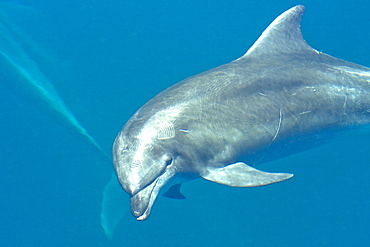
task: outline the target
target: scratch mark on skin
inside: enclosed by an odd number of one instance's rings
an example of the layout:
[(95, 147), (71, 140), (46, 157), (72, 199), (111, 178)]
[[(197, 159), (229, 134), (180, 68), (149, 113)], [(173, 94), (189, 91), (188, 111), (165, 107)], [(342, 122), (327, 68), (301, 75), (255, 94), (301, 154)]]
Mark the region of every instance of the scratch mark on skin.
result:
[(261, 161), (265, 156), (268, 150), (272, 144), (276, 139), (280, 131), (282, 123), (283, 115), (282, 109), (280, 107), (279, 114), (279, 121), (277, 129), (275, 134), (269, 144), (266, 148), (263, 155), (262, 156), (257, 163), (261, 162)]
[(184, 133), (188, 133), (193, 131), (189, 129), (188, 129), (180, 129), (179, 131)]
[(309, 111), (306, 111), (299, 113), (299, 115), (303, 115), (309, 113), (311, 113), (310, 109)]
[(265, 96), (267, 95), (261, 92), (258, 92), (258, 94), (260, 94), (261, 96)]
[(343, 105), (342, 115), (340, 115), (340, 120), (338, 121), (342, 121), (344, 115), (347, 115), (346, 111), (347, 101), (348, 97), (347, 96), (343, 96), (345, 97)]
[(279, 121), (278, 128), (273, 138), (268, 147), (269, 148), (272, 143), (273, 142), (275, 141), (277, 137), (281, 127), (282, 121), (282, 110), (280, 107), (279, 116)]
[(345, 116), (346, 112), (347, 100), (347, 96), (345, 96), (345, 100), (343, 106), (343, 113)]

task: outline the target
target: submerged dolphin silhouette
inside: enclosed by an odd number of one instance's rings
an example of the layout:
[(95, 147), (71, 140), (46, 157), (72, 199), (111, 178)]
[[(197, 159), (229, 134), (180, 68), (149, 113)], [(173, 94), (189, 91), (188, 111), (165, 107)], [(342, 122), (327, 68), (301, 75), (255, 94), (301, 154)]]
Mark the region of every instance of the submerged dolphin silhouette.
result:
[(39, 68), (36, 62), (29, 56), (24, 47), (32, 49), (36, 49), (32, 40), (13, 22), (11, 20), (5, 11), (0, 11), (0, 63), (2, 83), (7, 80), (17, 84), (17, 89), (21, 89), (27, 96), (32, 95), (33, 98), (37, 99), (39, 105), (41, 105), (46, 108), (65, 123), (73, 128), (77, 132), (83, 136), (94, 147), (98, 149), (105, 157), (109, 157), (98, 144), (93, 137), (90, 136), (67, 107), (56, 91), (53, 86)]
[(145, 220), (150, 214), (154, 202), (160, 192), (166, 192), (166, 196), (182, 198), (179, 188), (182, 182), (199, 177), (215, 182), (231, 186), (244, 187), (261, 186), (285, 180), (293, 176), (287, 173), (269, 173), (257, 170), (250, 165), (278, 158), (276, 150), (290, 146), (294, 147), (286, 155), (307, 149), (307, 145), (299, 146), (307, 140), (325, 139), (327, 133), (370, 123), (370, 69), (329, 56), (313, 49), (303, 40), (300, 29), (301, 16), (305, 8), (299, 5), (288, 10), (275, 19), (247, 52), (239, 59), (182, 81), (157, 95), (136, 112), (126, 124), (116, 138), (113, 149), (114, 167), (121, 186), (131, 197), (131, 212), (139, 220)]

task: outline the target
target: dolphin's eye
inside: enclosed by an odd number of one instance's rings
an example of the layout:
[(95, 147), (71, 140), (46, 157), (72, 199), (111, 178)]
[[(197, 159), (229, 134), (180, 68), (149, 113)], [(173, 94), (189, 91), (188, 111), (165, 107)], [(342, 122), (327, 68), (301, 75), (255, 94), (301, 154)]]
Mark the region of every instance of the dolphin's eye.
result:
[(168, 158), (170, 159), (166, 160), (166, 166), (168, 166), (172, 164), (173, 159), (172, 158)]

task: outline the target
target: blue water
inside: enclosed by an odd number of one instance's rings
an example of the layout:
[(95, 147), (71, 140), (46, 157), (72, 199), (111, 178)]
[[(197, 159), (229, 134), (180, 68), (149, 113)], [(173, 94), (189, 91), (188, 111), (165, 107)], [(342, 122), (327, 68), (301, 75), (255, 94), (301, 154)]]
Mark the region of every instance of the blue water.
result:
[[(289, 181), (259, 188), (231, 188), (202, 180), (191, 181), (182, 187), (187, 199), (179, 201), (161, 197), (157, 200), (150, 218), (144, 222), (137, 222), (130, 215), (119, 225), (112, 241), (106, 238), (100, 224), (100, 214), (103, 189), (110, 177), (112, 166), (101, 158), (79, 135), (72, 132), (41, 107), (37, 99), (26, 98), (0, 77), (0, 177), (0, 246), (259, 246), (370, 246), (370, 155), (368, 133), (346, 136), (326, 146), (261, 166), (263, 170), (295, 173), (295, 177)], [(92, 136), (109, 152), (116, 134), (138, 108), (159, 92), (184, 78), (231, 61), (243, 55), (272, 20), (285, 10), (297, 4), (304, 4), (306, 8), (302, 25), (304, 37), (312, 47), (333, 56), (370, 67), (370, 3), (364, 0), (352, 1), (274, 1), (270, 0), (200, 1), (149, 1), (75, 0), (55, 1), (45, 0), (31, 1), (6, 1), (6, 13), (40, 48), (37, 62), (71, 110)]]

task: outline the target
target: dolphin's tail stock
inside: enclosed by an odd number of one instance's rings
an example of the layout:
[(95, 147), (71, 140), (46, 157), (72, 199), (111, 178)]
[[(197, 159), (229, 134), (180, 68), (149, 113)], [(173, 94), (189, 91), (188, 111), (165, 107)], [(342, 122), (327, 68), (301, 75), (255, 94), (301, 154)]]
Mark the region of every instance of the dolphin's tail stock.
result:
[[(65, 104), (45, 75), (40, 69), (37, 63), (32, 57), (38, 57), (43, 58), (46, 53), (41, 54), (41, 50), (33, 40), (15, 23), (14, 23), (6, 11), (10, 8), (3, 8), (0, 4), (0, 75), (2, 79), (2, 83), (6, 82), (8, 88), (15, 90), (17, 95), (21, 95), (25, 98), (29, 98), (39, 106), (58, 119), (63, 123), (68, 126), (76, 132), (82, 135), (90, 144), (104, 156), (107, 161), (111, 161), (110, 157), (100, 146), (93, 137), (89, 135)], [(17, 8), (19, 5), (13, 5), (12, 9)]]

